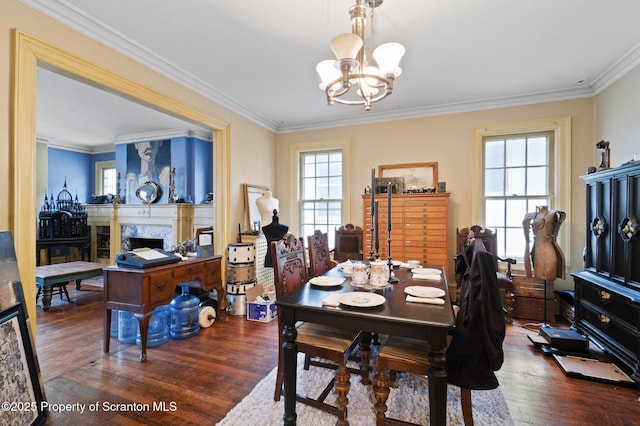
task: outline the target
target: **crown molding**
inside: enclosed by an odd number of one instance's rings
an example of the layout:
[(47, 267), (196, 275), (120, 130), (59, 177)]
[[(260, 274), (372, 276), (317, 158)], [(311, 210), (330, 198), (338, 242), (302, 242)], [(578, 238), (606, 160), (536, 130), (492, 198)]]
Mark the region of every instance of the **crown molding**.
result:
[(110, 27), (93, 18), (64, 0), (50, 0), (45, 3), (35, 0), (20, 0), (20, 1), (71, 28), (154, 70), (181, 85), (275, 133), (289, 133), (293, 132), (399, 120), (500, 108), (591, 97), (597, 95), (640, 63), (640, 43), (587, 86), (506, 97), (486, 99), (406, 109), (399, 111), (372, 113), (365, 116), (343, 116), (342, 118), (281, 124), (267, 119), (246, 107), (188, 72), (173, 64)]
[(24, 4), (89, 37), (149, 68), (210, 100), (272, 131), (276, 131), (276, 124), (241, 104), (229, 96), (217, 90), (198, 78), (139, 44), (112, 28), (93, 18), (64, 0), (50, 0), (45, 3), (35, 0), (19, 0)]

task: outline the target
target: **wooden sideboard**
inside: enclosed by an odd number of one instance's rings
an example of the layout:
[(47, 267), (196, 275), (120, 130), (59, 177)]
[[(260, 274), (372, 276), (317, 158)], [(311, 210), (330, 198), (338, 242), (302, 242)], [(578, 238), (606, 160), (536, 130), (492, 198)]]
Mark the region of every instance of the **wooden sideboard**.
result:
[(631, 163), (620, 167), (601, 171), (581, 177), (586, 183), (586, 245), (584, 255), (584, 271), (572, 274), (575, 284), (575, 327), (621, 362), (631, 371), (633, 379), (640, 385), (640, 227), (638, 220), (640, 213), (640, 163)]
[[(391, 205), (392, 226), (391, 233), (391, 254), (393, 259), (402, 261), (413, 260), (419, 260), (421, 264), (426, 265), (443, 266), (448, 275), (449, 256), (448, 251), (448, 217), (449, 193), (426, 193), (422, 194), (393, 194)], [(380, 245), (379, 252), (381, 259), (387, 259), (388, 255), (388, 194), (379, 194), (374, 197), (378, 202), (378, 237)], [(363, 195), (363, 258), (368, 259), (371, 245), (371, 195)]]
[(176, 287), (181, 283), (190, 283), (197, 280), (203, 289), (209, 291), (214, 288), (218, 291), (219, 300), (224, 300), (224, 289), (222, 285), (221, 266), (221, 255), (204, 258), (190, 258), (186, 260), (171, 264), (142, 269), (123, 268), (115, 266), (109, 266), (103, 269), (104, 285), (104, 337), (103, 348), (105, 353), (109, 353), (111, 316), (113, 309), (133, 312), (138, 320), (140, 328), (141, 340), (141, 361), (146, 360), (147, 335), (150, 317), (157, 306), (169, 304), (174, 296)]

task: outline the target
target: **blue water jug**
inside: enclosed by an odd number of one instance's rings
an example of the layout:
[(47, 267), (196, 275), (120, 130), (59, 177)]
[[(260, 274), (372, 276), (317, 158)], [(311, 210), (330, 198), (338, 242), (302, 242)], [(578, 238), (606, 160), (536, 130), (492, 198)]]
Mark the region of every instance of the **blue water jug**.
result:
[(138, 321), (132, 312), (124, 311), (119, 311), (118, 316), (118, 340), (122, 343), (131, 344), (135, 343), (139, 327)]
[(170, 337), (176, 339), (183, 339), (191, 337), (197, 334), (200, 328), (199, 321), (199, 306), (200, 300), (197, 296), (189, 294), (189, 285), (182, 285), (182, 294), (175, 297), (170, 304), (171, 318)]
[[(147, 347), (153, 347), (158, 346), (169, 340), (170, 320), (170, 309), (168, 305), (164, 305), (156, 307), (150, 318), (147, 335)], [(136, 337), (136, 344), (141, 346), (141, 334), (139, 330)]]
[(112, 310), (111, 314), (110, 333), (110, 337), (118, 338), (118, 319), (119, 311), (117, 310)]

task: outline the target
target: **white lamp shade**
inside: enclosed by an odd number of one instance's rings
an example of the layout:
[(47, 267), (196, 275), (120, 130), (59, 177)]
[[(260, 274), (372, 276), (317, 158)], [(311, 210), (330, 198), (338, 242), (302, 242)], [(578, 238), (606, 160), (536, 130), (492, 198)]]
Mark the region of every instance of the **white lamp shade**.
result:
[(335, 64), (336, 60), (325, 60), (317, 63), (316, 69), (321, 81), (319, 88), (324, 91), (329, 83), (336, 80), (340, 77), (340, 71), (336, 68)]
[(358, 84), (359, 86), (357, 92), (360, 96), (372, 96), (376, 95), (379, 91), (376, 87), (372, 87), (368, 82), (366, 78), (360, 78), (362, 79), (358, 79)]
[(395, 78), (400, 75), (402, 71), (399, 64), (405, 52), (404, 46), (395, 42), (386, 43), (379, 46), (373, 51), (373, 56), (384, 75), (393, 74)]
[(331, 42), (331, 48), (338, 60), (345, 59), (356, 59), (359, 52), (363, 45), (363, 40), (358, 36), (352, 33), (344, 33), (333, 38)]

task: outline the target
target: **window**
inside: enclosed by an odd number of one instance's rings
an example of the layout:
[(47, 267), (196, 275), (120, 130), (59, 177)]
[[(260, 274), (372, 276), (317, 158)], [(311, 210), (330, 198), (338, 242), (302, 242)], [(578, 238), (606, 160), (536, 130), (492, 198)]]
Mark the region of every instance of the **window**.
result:
[(329, 150), (305, 152), (300, 153), (300, 173), (301, 207), (300, 220), (302, 235), (306, 237), (313, 234), (316, 228), (328, 234), (329, 248), (333, 249), (335, 237), (335, 230), (342, 222), (343, 176), (343, 152), (339, 150)]
[(542, 132), (525, 134), (488, 136), (484, 138), (484, 183), (483, 193), (485, 226), (498, 232), (498, 253), (508, 257), (521, 257), (525, 249), (525, 241), (523, 237), (522, 220), (527, 212), (535, 211), (536, 207), (541, 205), (550, 206), (550, 202), (553, 185), (552, 163), (553, 141), (553, 132)]
[(105, 161), (101, 162), (96, 162), (96, 195), (105, 195), (109, 194), (116, 195), (117, 177), (115, 161)]
[[(467, 226), (479, 224), (498, 233), (498, 256), (516, 258), (518, 262), (513, 269), (522, 269), (525, 242), (522, 224), (525, 214), (534, 211), (537, 205), (546, 205), (551, 209), (569, 212), (571, 200), (571, 117), (558, 117), (553, 118), (482, 126), (474, 129), (474, 158), (479, 159), (474, 164), (471, 221)], [(569, 230), (572, 224), (566, 223), (560, 230), (557, 240), (564, 253), (571, 253)], [(569, 215), (566, 222), (570, 221)]]

